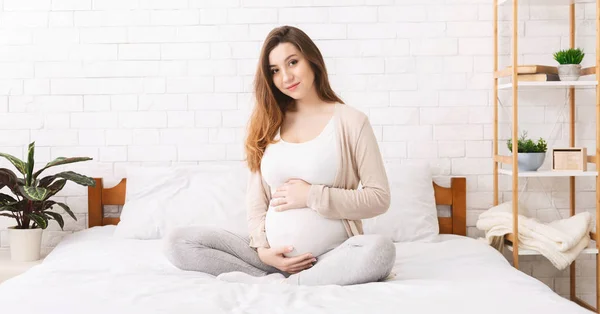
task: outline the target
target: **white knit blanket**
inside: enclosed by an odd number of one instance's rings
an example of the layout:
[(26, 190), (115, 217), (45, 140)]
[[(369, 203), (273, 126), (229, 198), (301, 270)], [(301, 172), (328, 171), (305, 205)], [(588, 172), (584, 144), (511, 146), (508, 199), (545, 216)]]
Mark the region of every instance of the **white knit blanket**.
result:
[[(555, 267), (562, 270), (568, 266), (590, 242), (589, 233), (593, 227), (591, 216), (588, 212), (582, 212), (568, 218), (555, 220), (549, 223), (543, 223), (536, 219), (528, 216), (522, 203), (519, 207), (518, 227), (519, 237), (519, 248), (537, 251), (551, 261)], [(492, 243), (494, 237), (501, 237), (512, 232), (513, 225), (512, 216), (512, 202), (508, 201), (491, 208), (480, 215), (476, 224), (477, 228), (484, 231), (488, 243)]]

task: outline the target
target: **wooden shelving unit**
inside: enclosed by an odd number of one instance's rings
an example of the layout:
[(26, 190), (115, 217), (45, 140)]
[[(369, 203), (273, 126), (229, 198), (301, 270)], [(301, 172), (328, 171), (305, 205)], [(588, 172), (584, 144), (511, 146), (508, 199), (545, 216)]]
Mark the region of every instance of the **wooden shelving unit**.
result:
[[(575, 196), (575, 177), (580, 176), (591, 176), (596, 178), (596, 186), (600, 188), (600, 178), (597, 171), (569, 172), (540, 171), (532, 172), (520, 172), (518, 168), (517, 141), (519, 137), (518, 130), (518, 97), (520, 89), (539, 88), (556, 88), (569, 89), (569, 147), (575, 147), (575, 88), (595, 88), (596, 96), (596, 144), (595, 155), (587, 156), (587, 162), (595, 164), (597, 170), (600, 170), (600, 152), (600, 92), (599, 75), (595, 75), (600, 72), (600, 0), (493, 0), (493, 7), (494, 59), (493, 110), (494, 127), (493, 132), (493, 204), (498, 206), (498, 175), (508, 175), (512, 177), (512, 200), (519, 200), (519, 179), (525, 177), (568, 177), (570, 182), (569, 186), (570, 202), (570, 216), (576, 215)], [(583, 69), (581, 81), (528, 82), (518, 81), (517, 77), (519, 64), (518, 59), (518, 10), (521, 5), (560, 5), (565, 7), (565, 14), (569, 16), (570, 34), (570, 47), (575, 49), (575, 5), (582, 3), (596, 3), (596, 47), (595, 66)], [(498, 90), (512, 90), (513, 111), (512, 116), (512, 154), (508, 156), (498, 155), (498, 107), (499, 103)], [(512, 39), (511, 64), (516, 66), (510, 66), (500, 70), (498, 66), (498, 16), (499, 6), (506, 6), (512, 9)], [(570, 296), (571, 300), (590, 310), (600, 314), (600, 246), (595, 232), (589, 234), (597, 247), (585, 249), (581, 254), (596, 254), (596, 308), (576, 296), (576, 280), (575, 261), (570, 266)], [(513, 236), (518, 234), (518, 202), (512, 202), (513, 218), (513, 233), (504, 237), (508, 248), (512, 253), (514, 267), (519, 269), (519, 255), (540, 255), (536, 252), (528, 250), (519, 250), (519, 238)], [(595, 224), (596, 230), (600, 230), (600, 192), (596, 187), (596, 219)], [(499, 79), (511, 77), (515, 83), (499, 84)], [(501, 164), (510, 164), (512, 169), (502, 169)], [(589, 75), (594, 77), (585, 77)]]

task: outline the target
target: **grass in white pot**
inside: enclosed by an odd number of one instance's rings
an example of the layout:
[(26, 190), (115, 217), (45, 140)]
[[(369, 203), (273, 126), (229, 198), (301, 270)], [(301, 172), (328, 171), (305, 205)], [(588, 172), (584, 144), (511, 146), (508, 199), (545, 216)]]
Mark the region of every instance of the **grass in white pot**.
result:
[[(542, 137), (537, 141), (527, 138), (527, 131), (524, 131), (517, 141), (518, 155), (518, 167), (520, 171), (537, 171), (543, 164), (547, 150), (547, 143)], [(512, 154), (512, 139), (507, 140), (507, 146)]]
[(572, 49), (561, 50), (554, 53), (554, 59), (559, 63), (558, 70), (559, 77), (561, 81), (575, 81), (579, 79), (581, 71), (581, 63), (585, 55), (585, 53), (579, 48), (575, 49), (571, 48)]

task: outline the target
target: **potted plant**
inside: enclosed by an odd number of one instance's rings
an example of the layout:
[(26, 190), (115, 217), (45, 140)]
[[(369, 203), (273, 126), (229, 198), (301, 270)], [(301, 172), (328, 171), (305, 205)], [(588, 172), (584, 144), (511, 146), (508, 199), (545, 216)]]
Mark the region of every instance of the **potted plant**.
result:
[(562, 50), (554, 53), (554, 59), (559, 63), (558, 70), (558, 74), (561, 81), (575, 81), (579, 79), (581, 70), (581, 62), (585, 55), (583, 51), (579, 48), (575, 49), (571, 48), (572, 49)]
[[(521, 171), (536, 171), (540, 168), (544, 161), (547, 149), (547, 145), (546, 141), (542, 138), (535, 142), (527, 137), (527, 133), (525, 130), (517, 141), (518, 151), (518, 169)], [(512, 139), (507, 140), (507, 148), (512, 152)]]
[(44, 170), (55, 166), (84, 161), (93, 159), (88, 157), (75, 157), (69, 158), (59, 157), (48, 163), (42, 168), (34, 172), (34, 156), (35, 142), (31, 142), (28, 148), (28, 158), (26, 162), (8, 154), (0, 153), (0, 156), (9, 160), (23, 177), (19, 177), (11, 170), (4, 168), (0, 168), (0, 190), (6, 187), (14, 195), (0, 193), (0, 215), (16, 219), (16, 225), (8, 228), (11, 257), (12, 261), (32, 261), (40, 259), (40, 255), (42, 231), (47, 228), (50, 220), (55, 220), (63, 230), (64, 220), (61, 213), (50, 211), (55, 206), (61, 207), (68, 215), (77, 220), (76, 216), (66, 204), (49, 199), (62, 189), (68, 180), (84, 186), (95, 186), (95, 182), (92, 178), (70, 171), (61, 172), (41, 178), (40, 175)]

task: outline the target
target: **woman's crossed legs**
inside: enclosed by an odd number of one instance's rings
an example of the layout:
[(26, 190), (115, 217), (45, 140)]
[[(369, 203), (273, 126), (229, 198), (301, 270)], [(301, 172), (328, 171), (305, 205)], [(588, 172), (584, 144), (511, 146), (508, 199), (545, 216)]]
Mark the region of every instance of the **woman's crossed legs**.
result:
[(296, 285), (346, 285), (359, 284), (383, 280), (389, 275), (394, 264), (396, 255), (395, 247), (392, 241), (385, 237), (378, 235), (365, 235), (353, 236), (334, 249), (318, 257), (314, 266), (298, 273), (291, 275), (263, 263), (258, 256), (256, 250), (250, 247), (248, 239), (225, 230), (201, 226), (195, 226), (176, 229), (167, 236), (165, 244), (165, 254), (172, 264), (181, 269), (197, 271), (212, 274), (222, 280), (254, 283), (278, 281)]

